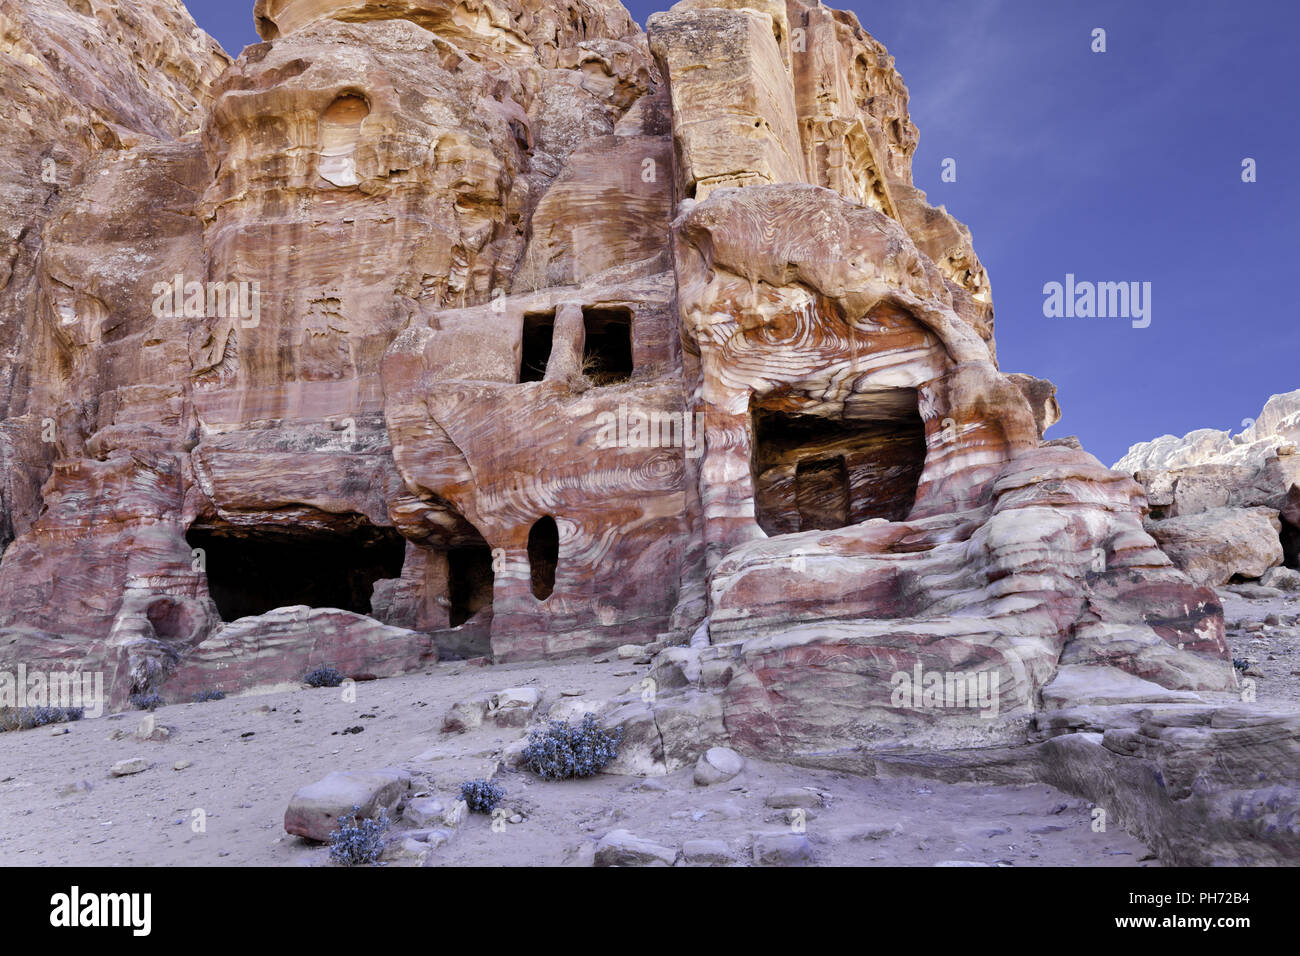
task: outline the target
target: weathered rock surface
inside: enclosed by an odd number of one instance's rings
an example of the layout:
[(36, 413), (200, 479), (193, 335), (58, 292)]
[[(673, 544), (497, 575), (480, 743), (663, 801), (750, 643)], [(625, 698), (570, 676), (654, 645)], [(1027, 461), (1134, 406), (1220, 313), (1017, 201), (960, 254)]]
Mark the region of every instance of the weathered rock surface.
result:
[(744, 758), (729, 748), (714, 747), (702, 754), (697, 762), (693, 779), (698, 786), (709, 786), (727, 782), (739, 775), (744, 770)]
[(131, 758), (116, 762), (110, 770), (111, 775), (115, 777), (131, 776), (146, 771), (150, 765), (147, 759), (143, 758)]
[(1213, 586), (1225, 585), (1235, 578), (1258, 579), (1271, 569), (1281, 565), (1285, 557), (1280, 538), (1281, 522), (1276, 512), (1265, 508), (1243, 509), (1218, 508), (1209, 511), (1183, 515), (1149, 523), (1148, 528), (1166, 554), (1197, 583)]
[(338, 817), (351, 814), (356, 807), (358, 819), (375, 819), (384, 811), (393, 812), (403, 800), (410, 787), (410, 775), (404, 771), (386, 769), (374, 771), (355, 771), (333, 772), (321, 780), (303, 787), (294, 794), (285, 813), (284, 826), (286, 832), (317, 842), (327, 842), (332, 831), (338, 828)]
[[(650, 713), (643, 764), (690, 762), (718, 735), (820, 748), (867, 712), (879, 714), (880, 740), (923, 739), (937, 721), (888, 706), (893, 673), (940, 660), (1007, 681), (1000, 714), (1023, 716), (1060, 660), (1103, 661), (1173, 686), (1213, 686), (1228, 680), (1213, 610), (1140, 532), (1136, 489), (1069, 444), (1041, 445), (1042, 432), (1061, 415), (1051, 384), (996, 368), (990, 286), (963, 227), (912, 187), (907, 93), (885, 50), (848, 15), (801, 3), (714, 7), (691, 0), (652, 18), (647, 36), (614, 0), (510, 1), (468, 18), (444, 0), (398, 4), (301, 0), (257, 6), (263, 42), (229, 65), (195, 46), (184, 115), (116, 146), (116, 160), (68, 190), (48, 214), (29, 325), (54, 329), (52, 398), (79, 413), (58, 421), (62, 463), (39, 496), (44, 511), (0, 562), (0, 631), (50, 657), (53, 633), (114, 674), (115, 702), (138, 690), (247, 689), (296, 678), (309, 661), (376, 677), (417, 668), (437, 653), (511, 660), (686, 640), (709, 616), (711, 640), (737, 656), (731, 678), (707, 686), (731, 716), (690, 747), (665, 746)], [(821, 681), (822, 657), (877, 662), (852, 680)], [(1136, 606), (1139, 597), (1187, 623), (1152, 629)], [(985, 738), (990, 725), (967, 713), (953, 736)], [(789, 715), (752, 680), (779, 681)], [(531, 708), (509, 706), (499, 721), (527, 724)], [(123, 222), (137, 234), (129, 256), (120, 249)], [(307, 605), (316, 631), (284, 609)]]
[(682, 857), (684, 862), (690, 865), (721, 866), (733, 865), (739, 862), (736, 855), (725, 841), (712, 839), (700, 839), (685, 842), (682, 847)]
[(1300, 567), (1300, 456), (1296, 452), (1300, 434), (1300, 391), (1270, 397), (1258, 419), (1246, 419), (1244, 431), (1235, 434), (1207, 429), (1195, 431), (1182, 438), (1167, 436), (1136, 446), (1114, 467), (1134, 474), (1146, 491), (1149, 508), (1146, 526), (1177, 565), (1201, 583), (1223, 584), (1234, 578), (1257, 579), (1283, 563), (1289, 571)]
[[(21, 133), (5, 170), (47, 155), (70, 175), (48, 185), (10, 171), (12, 228), (0, 273), (0, 662), (102, 670), (115, 707), (137, 692), (247, 691), (293, 681), (318, 664), (360, 679), (412, 672), (441, 656), (509, 662), (629, 648), (629, 669), (655, 655), (649, 678), (608, 704), (568, 704), (626, 732), (614, 773), (664, 774), (695, 765), (711, 749), (857, 771), (904, 753), (1002, 753), (1025, 746), (1044, 707), (1101, 721), (1105, 707), (1183, 706), (1184, 694), (1235, 689), (1216, 584), (1294, 564), (1300, 545), (1296, 399), (1276, 398), (1245, 437), (1136, 451), (1112, 472), (1072, 441), (1042, 438), (1062, 413), (1052, 384), (998, 367), (990, 283), (965, 227), (913, 186), (917, 135), (892, 57), (852, 16), (815, 3), (685, 0), (638, 27), (617, 0), (498, 0), (471, 8), (448, 0), (258, 0), (259, 43), (230, 63), (171, 0), (134, 0), (88, 14), (40, 0), (21, 14), (4, 6), (6, 115)], [(445, 730), (536, 721), (542, 700), (526, 688), (452, 708)], [(392, 796), (381, 781), (334, 780), (290, 809), (314, 835), (363, 788), (370, 810)], [(807, 845), (766, 836), (753, 849), (759, 862), (806, 862)], [(605, 843), (605, 859), (675, 861), (629, 836)], [(1226, 555), (1206, 559), (1208, 542), (1238, 533)]]
[(467, 700), (459, 701), (451, 707), (442, 722), (441, 729), (442, 733), (462, 733), (482, 726), (491, 706), (491, 696), (486, 694)]
[(625, 830), (615, 830), (607, 834), (598, 842), (595, 853), (595, 865), (600, 867), (621, 866), (673, 866), (680, 852), (675, 848), (663, 846), (638, 837)]
[(1089, 798), (1107, 814), (1107, 825), (1122, 826), (1149, 844), (1164, 863), (1180, 866), (1223, 866), (1295, 865), (1300, 859), (1300, 813), (1295, 796), (1300, 785), (1300, 716), (1247, 707), (1211, 708), (1182, 708), (1145, 713), (1137, 726), (1109, 728), (1102, 733), (1070, 733), (1050, 739), (1041, 748), (1043, 781)]
[(756, 834), (753, 839), (753, 862), (759, 866), (801, 866), (815, 863), (815, 853), (806, 835), (785, 832)]
[(1257, 469), (1277, 454), (1278, 448), (1300, 443), (1300, 389), (1293, 392), (1272, 396), (1265, 405), (1258, 418), (1242, 421), (1243, 431), (1236, 433), (1201, 428), (1182, 437), (1166, 435), (1149, 442), (1134, 445), (1114, 467), (1124, 472), (1168, 472), (1201, 465), (1245, 466)]
[(246, 618), (222, 627), (200, 644), (178, 665), (165, 686), (167, 694), (182, 702), (193, 694), (216, 689), (228, 695), (297, 682), (316, 667), (331, 666), (346, 678), (371, 679), (409, 673), (436, 660), (436, 651), (427, 635), (380, 624), (373, 619), (343, 611), (302, 607), (282, 609), (260, 617)]
[(1169, 689), (1115, 668), (1068, 665), (1060, 668), (1053, 680), (1043, 688), (1042, 699), (1045, 710), (1060, 710), (1081, 706), (1105, 706), (1121, 704), (1170, 704), (1203, 702), (1197, 695)]
[(541, 700), (541, 693), (535, 688), (515, 688), (499, 692), (491, 696), (488, 714), (499, 727), (523, 727), (530, 723)]
[[(0, 551), (31, 528), (42, 507), (42, 489), (56, 460), (77, 457), (76, 425), (96, 416), (93, 401), (66, 393), (65, 385), (78, 374), (67, 362), (75, 343), (106, 338), (102, 369), (122, 337), (123, 314), (110, 312), (101, 283), (61, 285), (64, 275), (43, 263), (48, 227), (68, 198), (138, 148), (167, 147), (197, 130), (211, 99), (211, 84), (230, 62), (218, 45), (195, 25), (180, 0), (132, 0), (98, 5), (47, 0), (5, 3), (0, 10), (0, 28), (6, 38), (0, 56), (0, 118), (9, 132), (0, 148), (0, 390)], [(161, 221), (170, 201), (164, 189), (158, 199), (158, 215), (139, 215), (135, 234), (129, 225), (114, 241), (124, 265), (129, 245), (143, 227), (158, 227), (160, 239), (172, 229)], [(129, 368), (108, 389), (143, 384)]]
[(1259, 578), (1261, 586), (1291, 592), (1300, 590), (1300, 572), (1289, 568), (1279, 567), (1271, 569)]
[(417, 828), (423, 828), (441, 824), (450, 807), (442, 800), (434, 797), (422, 797), (409, 800), (403, 808), (402, 814), (404, 819)]

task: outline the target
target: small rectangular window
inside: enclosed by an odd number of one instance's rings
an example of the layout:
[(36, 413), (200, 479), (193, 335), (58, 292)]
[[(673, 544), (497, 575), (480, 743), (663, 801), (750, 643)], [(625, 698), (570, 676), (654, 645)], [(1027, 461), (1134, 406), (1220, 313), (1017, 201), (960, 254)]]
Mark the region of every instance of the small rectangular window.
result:
[(552, 351), (555, 321), (555, 312), (526, 314), (524, 318), (522, 342), (522, 355), (519, 376), (519, 383), (539, 382), (544, 380)]
[(629, 309), (609, 308), (585, 308), (583, 312), (586, 337), (583, 371), (596, 386), (614, 385), (629, 381), (633, 371), (632, 326), (632, 313)]

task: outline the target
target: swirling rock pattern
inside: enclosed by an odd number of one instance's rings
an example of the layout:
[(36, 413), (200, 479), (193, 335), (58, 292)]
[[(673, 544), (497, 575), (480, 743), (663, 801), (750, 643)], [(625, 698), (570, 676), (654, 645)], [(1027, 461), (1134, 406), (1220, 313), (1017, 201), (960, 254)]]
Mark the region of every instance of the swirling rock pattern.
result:
[[(990, 284), (965, 228), (912, 185), (917, 135), (894, 61), (851, 15), (799, 0), (685, 0), (640, 29), (616, 0), (257, 0), (259, 42), (231, 63), (168, 2), (136, 0), (146, 36), (170, 16), (175, 34), (139, 56), (105, 60), (121, 82), (80, 82), (92, 136), (57, 132), (50, 103), (24, 105), (35, 144), (77, 168), (57, 191), (27, 185), (3, 275), (0, 453), (0, 661), (70, 661), (108, 671), (114, 704), (143, 689), (255, 691), (329, 663), (356, 677), (402, 673), (443, 655), (538, 659), (697, 636), (696, 664), (664, 686), (708, 702), (706, 719), (668, 720), (673, 705), (641, 707), (655, 727), (704, 727), (747, 751), (807, 762), (886, 748), (993, 746), (1025, 741), (1043, 689), (1064, 663), (1187, 690), (1232, 687), (1219, 605), (1173, 566), (1142, 528), (1143, 489), (1068, 442), (1042, 441), (1061, 413), (1051, 384), (997, 367)], [(11, 111), (24, 73), (56, 60), (80, 76), (45, 21), (67, 16), (54, 0), (36, 0), (28, 21), (4, 9)], [(973, 678), (961, 707), (927, 697), (928, 674)], [(167, 74), (163, 89), (129, 77)]]

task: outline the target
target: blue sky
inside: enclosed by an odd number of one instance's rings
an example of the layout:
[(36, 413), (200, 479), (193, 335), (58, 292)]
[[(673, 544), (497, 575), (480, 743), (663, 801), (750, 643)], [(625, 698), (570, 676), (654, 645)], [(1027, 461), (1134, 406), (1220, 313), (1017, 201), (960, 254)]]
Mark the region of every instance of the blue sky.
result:
[[(1300, 92), (1300, 5), (1293, 0), (1091, 0), (875, 0), (841, 0), (893, 54), (911, 93), (912, 116), (922, 133), (914, 172), (917, 185), (972, 228), (976, 247), (993, 281), (1000, 363), (1005, 371), (1023, 371), (1056, 381), (1066, 418), (1048, 436), (1079, 435), (1088, 449), (1109, 465), (1137, 441), (1206, 426), (1237, 430), (1272, 394), (1300, 388), (1300, 313), (1296, 239), (1300, 213), (1300, 135), (1295, 98)], [(1043, 286), (1070, 273), (1087, 282), (1152, 282), (1152, 325), (1137, 330), (1125, 319), (1045, 318)], [(191, 13), (233, 54), (254, 41), (251, 0), (188, 0)], [(639, 21), (669, 3), (628, 3)], [(1107, 53), (1092, 53), (1093, 29), (1106, 29)], [(1258, 182), (1242, 183), (1242, 161), (1256, 160)], [(941, 181), (944, 159), (956, 159), (957, 182)]]

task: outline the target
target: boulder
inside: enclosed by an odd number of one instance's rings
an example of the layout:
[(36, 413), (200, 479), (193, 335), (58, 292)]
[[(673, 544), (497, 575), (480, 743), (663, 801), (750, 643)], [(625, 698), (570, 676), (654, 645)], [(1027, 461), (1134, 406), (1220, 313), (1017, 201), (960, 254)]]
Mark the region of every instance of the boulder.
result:
[(726, 841), (718, 839), (698, 839), (684, 842), (682, 849), (682, 858), (684, 862), (691, 865), (722, 866), (734, 865), (738, 862), (737, 857)]
[(625, 830), (615, 830), (605, 835), (596, 846), (594, 865), (603, 867), (614, 866), (674, 866), (679, 854), (677, 849), (663, 846), (641, 838)]
[(299, 606), (278, 609), (260, 616), (243, 618), (219, 629), (178, 665), (164, 687), (170, 696), (184, 700), (195, 693), (214, 690), (230, 695), (297, 685), (308, 672), (319, 666), (330, 666), (347, 678), (397, 677), (437, 661), (437, 651), (427, 635), (382, 624), (372, 618), (347, 611)]
[(693, 764), (710, 745), (725, 743), (727, 733), (723, 723), (722, 702), (716, 694), (692, 690), (681, 694), (657, 696), (651, 701), (637, 699), (613, 708), (601, 718), (602, 726), (610, 732), (622, 727), (623, 734), (617, 757), (606, 769), (607, 773), (640, 776), (664, 775)]
[(694, 782), (700, 786), (708, 786), (726, 782), (731, 780), (741, 773), (745, 766), (743, 758), (730, 748), (714, 747), (702, 754), (697, 762), (694, 773)]
[(541, 700), (541, 693), (535, 688), (515, 688), (495, 693), (491, 698), (488, 714), (499, 727), (524, 727), (530, 722)]
[(468, 817), (469, 809), (466, 801), (462, 800), (456, 802), (443, 813), (441, 820), (443, 826), (451, 831), (460, 827)]
[(384, 810), (391, 815), (401, 803), (409, 790), (411, 779), (408, 773), (393, 768), (371, 771), (337, 771), (316, 782), (299, 789), (290, 800), (284, 819), (284, 827), (287, 832), (315, 842), (327, 842), (331, 832), (337, 829), (339, 818), (352, 813), (356, 807), (358, 818), (377, 819)]
[(427, 828), (442, 822), (448, 808), (444, 801), (434, 797), (422, 797), (409, 800), (402, 809), (402, 818), (417, 828)]
[(1284, 555), (1280, 539), (1281, 524), (1277, 512), (1266, 508), (1239, 509), (1219, 508), (1205, 512), (1149, 522), (1147, 528), (1165, 553), (1198, 584), (1216, 586), (1226, 585), (1235, 578), (1256, 579), (1283, 563)]
[(481, 695), (477, 697), (454, 703), (444, 718), (441, 727), (441, 733), (462, 733), (482, 726), (491, 707), (492, 695)]
[(801, 866), (810, 865), (815, 862), (815, 855), (811, 843), (805, 835), (787, 832), (757, 834), (753, 835), (753, 862), (759, 866)]
[(1260, 577), (1260, 586), (1272, 588), (1287, 592), (1294, 592), (1300, 590), (1300, 571), (1284, 567), (1279, 567), (1271, 569)]
[(821, 808), (826, 805), (826, 796), (823, 792), (809, 788), (787, 788), (769, 793), (764, 799), (764, 804), (768, 807), (778, 809), (808, 809)]

